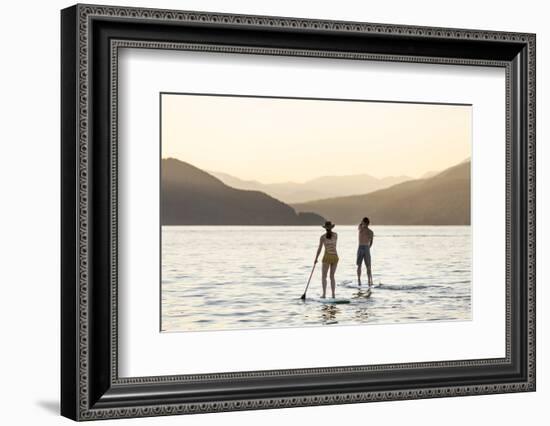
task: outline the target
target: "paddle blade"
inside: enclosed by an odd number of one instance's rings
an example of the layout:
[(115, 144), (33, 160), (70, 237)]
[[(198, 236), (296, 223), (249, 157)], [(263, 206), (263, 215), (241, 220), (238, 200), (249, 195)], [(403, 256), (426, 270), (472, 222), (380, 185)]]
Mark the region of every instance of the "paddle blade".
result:
[(301, 297), (300, 299), (303, 300), (305, 300), (306, 296), (305, 292)]

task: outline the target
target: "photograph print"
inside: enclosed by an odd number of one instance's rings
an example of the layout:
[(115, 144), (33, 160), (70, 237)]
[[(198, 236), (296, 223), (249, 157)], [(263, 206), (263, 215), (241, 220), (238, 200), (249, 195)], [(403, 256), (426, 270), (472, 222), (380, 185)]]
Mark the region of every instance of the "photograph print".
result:
[(447, 104), (338, 99), (293, 98), (189, 93), (160, 93), (161, 250), (160, 332), (179, 332), (297, 327), (407, 323), (435, 321), (471, 321), (472, 311), (471, 166), (472, 106), (467, 104)]

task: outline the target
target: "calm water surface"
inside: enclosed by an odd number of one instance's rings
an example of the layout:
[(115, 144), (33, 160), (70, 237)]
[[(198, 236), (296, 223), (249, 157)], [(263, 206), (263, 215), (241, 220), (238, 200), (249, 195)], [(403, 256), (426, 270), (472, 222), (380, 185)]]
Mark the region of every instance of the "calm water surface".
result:
[[(317, 227), (229, 226), (170, 226), (162, 228), (162, 256), (161, 331), (203, 331), (207, 330), (365, 324), (431, 321), (471, 320), (471, 227), (374, 226), (375, 237), (372, 249), (372, 267), (375, 286), (369, 298), (364, 291), (356, 289), (356, 270), (357, 226), (337, 226), (339, 262), (336, 274), (336, 296), (350, 299), (352, 303), (341, 305), (326, 305), (311, 299), (321, 294), (321, 262), (317, 265), (305, 303), (299, 299), (303, 293), (312, 265), (322, 229)], [(362, 275), (366, 283), (366, 270)]]

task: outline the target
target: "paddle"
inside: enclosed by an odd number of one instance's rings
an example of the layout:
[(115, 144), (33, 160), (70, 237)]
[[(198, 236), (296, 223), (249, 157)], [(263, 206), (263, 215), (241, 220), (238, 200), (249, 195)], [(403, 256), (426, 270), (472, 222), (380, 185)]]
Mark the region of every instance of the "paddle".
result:
[(306, 293), (310, 283), (315, 267), (317, 262), (314, 263), (314, 264), (308, 280), (304, 293), (301, 297), (302, 300), (305, 300), (306, 296)]

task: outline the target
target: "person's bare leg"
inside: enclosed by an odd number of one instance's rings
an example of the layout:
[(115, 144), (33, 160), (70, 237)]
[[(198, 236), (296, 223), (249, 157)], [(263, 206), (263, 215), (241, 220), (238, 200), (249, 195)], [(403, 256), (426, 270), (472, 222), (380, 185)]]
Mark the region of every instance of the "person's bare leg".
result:
[(361, 286), (361, 263), (359, 263), (357, 267), (357, 271), (358, 285)]
[(373, 285), (373, 283), (371, 267), (369, 264), (367, 267), (368, 285), (371, 286)]
[(332, 297), (335, 298), (335, 290), (336, 284), (335, 277), (335, 273), (337, 265), (337, 263), (335, 263), (330, 265), (330, 277), (331, 283)]
[(322, 288), (323, 292), (322, 294), (322, 298), (326, 298), (327, 276), (330, 264), (324, 263), (322, 265)]

